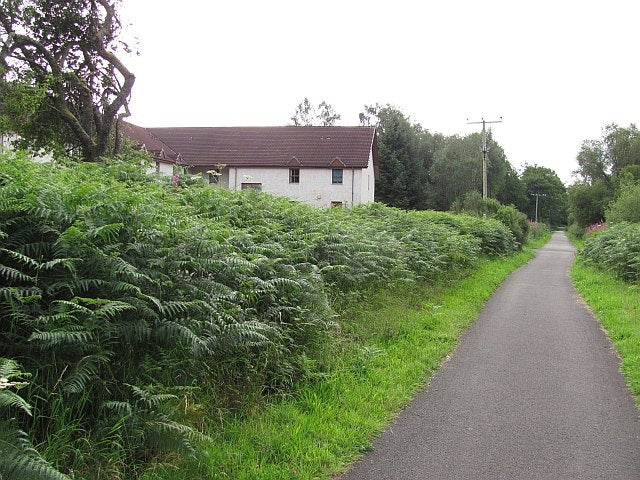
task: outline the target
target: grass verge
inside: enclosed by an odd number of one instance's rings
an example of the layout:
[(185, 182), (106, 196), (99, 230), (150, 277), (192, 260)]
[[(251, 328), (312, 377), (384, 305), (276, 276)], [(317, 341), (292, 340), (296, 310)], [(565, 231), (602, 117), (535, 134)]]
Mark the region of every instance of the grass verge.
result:
[(185, 464), (177, 470), (159, 466), (147, 473), (145, 479), (167, 478), (178, 479), (310, 479), (325, 478), (344, 469), (371, 447), (371, 441), (426, 383), (445, 357), (455, 346), (460, 335), (474, 320), (490, 296), (508, 275), (533, 257), (532, 250), (527, 249), (513, 256), (482, 261), (468, 277), (439, 287), (427, 286), (381, 291), (368, 300), (366, 306), (352, 310), (340, 320), (341, 331), (332, 354), (332, 368), (327, 376), (300, 388), (292, 397), (275, 399), (253, 412), (246, 412), (234, 418), (220, 418), (210, 433), (214, 441), (205, 445), (207, 457)]
[(613, 343), (621, 358), (621, 369), (636, 399), (636, 403), (640, 408), (640, 285), (632, 285), (616, 278), (607, 272), (593, 267), (586, 264), (578, 257), (571, 270), (571, 276), (575, 287), (599, 320)]
[(539, 248), (543, 246), (550, 240), (552, 236), (552, 232), (551, 231), (547, 231), (543, 236), (534, 240), (530, 240), (526, 243), (526, 247), (530, 248), (535, 249)]

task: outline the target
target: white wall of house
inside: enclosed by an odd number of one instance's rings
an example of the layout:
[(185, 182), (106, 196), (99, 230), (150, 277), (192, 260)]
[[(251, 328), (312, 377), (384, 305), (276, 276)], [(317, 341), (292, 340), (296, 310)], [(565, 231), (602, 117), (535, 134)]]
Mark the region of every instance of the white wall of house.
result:
[[(244, 182), (246, 188), (258, 187), (261, 191), (277, 195), (283, 196), (319, 207), (328, 207), (337, 202), (347, 206), (373, 202), (375, 182), (372, 153), (370, 154), (367, 168), (343, 168), (343, 184), (332, 184), (332, 168), (309, 168), (292, 166), (291, 168), (299, 168), (299, 183), (289, 183), (289, 167), (238, 167), (228, 166), (222, 169), (214, 185), (231, 190), (241, 190)], [(160, 162), (160, 172), (169, 175), (173, 174), (173, 164)], [(206, 167), (196, 167), (192, 171), (202, 173), (204, 179), (211, 181), (209, 174), (203, 171)]]
[(156, 162), (155, 168), (154, 172), (155, 172), (167, 175), (173, 175), (174, 169), (174, 165), (173, 163), (158, 161), (160, 162)]
[(232, 190), (241, 190), (244, 183), (246, 188), (250, 188), (259, 184), (261, 191), (277, 195), (284, 196), (320, 207), (327, 207), (338, 202), (349, 206), (373, 201), (373, 182), (370, 183), (371, 190), (366, 190), (366, 176), (369, 169), (359, 169), (343, 168), (343, 184), (332, 184), (332, 168), (310, 168), (300, 167), (299, 183), (289, 183), (289, 167), (227, 167), (228, 188)]
[(374, 202), (375, 184), (375, 173), (373, 161), (373, 156), (371, 152), (369, 155), (368, 167), (362, 170), (361, 185), (361, 203), (370, 203)]
[[(16, 135), (10, 134), (0, 134), (0, 153), (6, 153), (13, 150), (12, 142), (17, 140), (20, 138)], [(40, 152), (32, 152), (31, 155), (32, 160), (42, 163), (52, 161), (53, 157), (51, 152), (38, 151)]]

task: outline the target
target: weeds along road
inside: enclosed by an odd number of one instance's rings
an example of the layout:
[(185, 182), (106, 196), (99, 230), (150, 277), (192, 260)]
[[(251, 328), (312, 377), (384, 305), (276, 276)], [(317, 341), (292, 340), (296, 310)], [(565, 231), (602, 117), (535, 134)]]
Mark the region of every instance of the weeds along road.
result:
[(618, 369), (619, 360), (597, 321), (583, 305), (569, 278), (569, 271), (575, 251), (563, 233), (556, 232), (550, 242), (540, 250), (533, 261), (510, 276), (489, 301), (475, 323), (462, 337), (459, 345), (437, 375), (374, 444), (374, 449), (343, 476), (341, 480), (512, 479), (640, 479), (640, 423), (634, 401)]

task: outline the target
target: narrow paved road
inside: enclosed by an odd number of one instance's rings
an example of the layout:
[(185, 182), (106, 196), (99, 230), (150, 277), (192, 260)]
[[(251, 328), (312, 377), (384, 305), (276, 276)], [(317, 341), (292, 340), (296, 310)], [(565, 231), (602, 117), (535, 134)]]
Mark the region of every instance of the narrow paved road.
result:
[(374, 444), (374, 449), (343, 476), (341, 480), (486, 479), (579, 479), (640, 480), (640, 423), (634, 402), (618, 369), (619, 361), (610, 343), (594, 318), (583, 305), (567, 276), (575, 251), (563, 233), (555, 233), (550, 243), (538, 251), (536, 259), (510, 276), (490, 300), (476, 322), (463, 336), (459, 345), (437, 375)]

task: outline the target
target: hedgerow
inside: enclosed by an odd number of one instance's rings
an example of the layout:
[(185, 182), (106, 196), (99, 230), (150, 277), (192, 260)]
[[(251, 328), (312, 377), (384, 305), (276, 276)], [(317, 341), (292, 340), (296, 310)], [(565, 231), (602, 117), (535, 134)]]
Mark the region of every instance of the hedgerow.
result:
[(622, 279), (632, 283), (640, 281), (640, 223), (622, 223), (612, 225), (594, 233), (586, 238), (582, 254), (583, 258), (595, 265), (606, 268)]
[[(44, 456), (21, 461), (42, 466), (43, 478), (56, 478), (46, 460), (77, 478), (137, 478), (147, 462), (170, 452), (194, 456), (206, 410), (227, 409), (249, 397), (285, 391), (322, 368), (322, 348), (336, 332), (335, 314), (373, 289), (400, 282), (434, 282), (454, 276), (473, 266), (480, 255), (508, 254), (516, 249), (515, 239), (501, 222), (434, 212), (406, 212), (377, 204), (347, 209), (320, 210), (285, 199), (257, 193), (233, 193), (186, 178), (175, 188), (167, 178), (145, 174), (139, 158), (96, 164), (40, 164), (19, 156), (0, 156), (0, 299), (0, 357), (17, 362), (30, 381), (19, 393), (33, 415), (13, 404), (4, 415), (16, 431), (25, 431)], [(0, 456), (7, 453), (0, 443)]]

